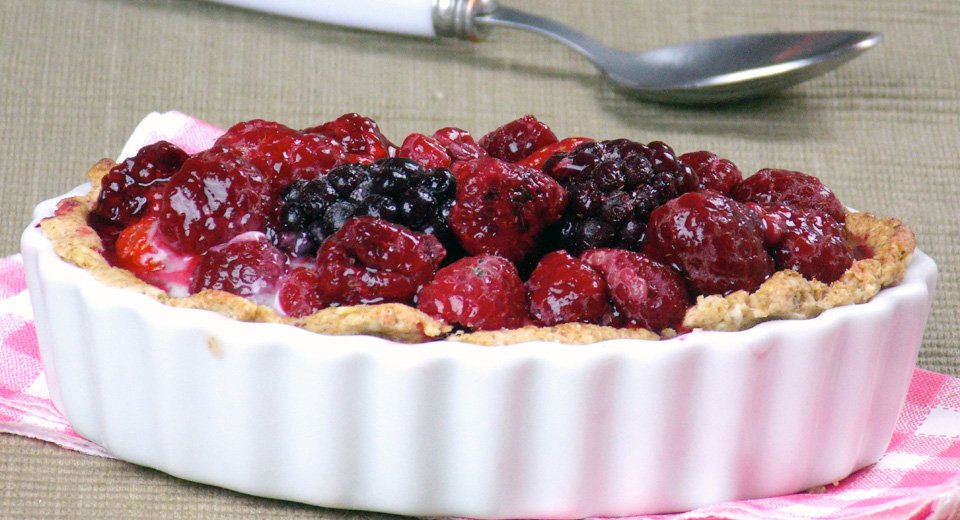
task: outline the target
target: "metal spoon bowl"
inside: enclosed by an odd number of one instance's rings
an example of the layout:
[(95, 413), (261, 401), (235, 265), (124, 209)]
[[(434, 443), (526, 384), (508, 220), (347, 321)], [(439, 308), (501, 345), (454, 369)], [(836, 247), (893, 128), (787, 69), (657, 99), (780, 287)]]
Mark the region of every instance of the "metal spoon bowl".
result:
[(563, 43), (583, 55), (612, 82), (641, 98), (657, 102), (687, 104), (723, 103), (752, 98), (784, 89), (832, 70), (878, 44), (883, 39), (879, 33), (858, 31), (834, 31), (743, 35), (691, 42), (638, 53), (629, 53), (613, 49), (583, 34), (553, 20), (529, 14), (509, 7), (494, 5), (473, 18), (473, 23), (481, 26), (499, 26), (532, 31)]

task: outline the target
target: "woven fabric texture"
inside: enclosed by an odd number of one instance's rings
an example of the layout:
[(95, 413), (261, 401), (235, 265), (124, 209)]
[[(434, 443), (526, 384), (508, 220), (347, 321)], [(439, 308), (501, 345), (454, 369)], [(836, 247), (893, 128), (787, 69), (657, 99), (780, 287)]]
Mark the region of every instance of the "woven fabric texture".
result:
[[(921, 368), (960, 376), (960, 191), (956, 156), (960, 145), (960, 47), (956, 46), (960, 3), (950, 0), (852, 2), (843, 0), (729, 0), (718, 2), (686, 0), (572, 1), (514, 0), (503, 3), (570, 23), (616, 47), (640, 50), (665, 44), (737, 33), (848, 28), (883, 32), (886, 40), (877, 48), (828, 75), (769, 98), (724, 107), (682, 108), (640, 102), (606, 84), (577, 53), (536, 35), (501, 29), (479, 44), (368, 33), (269, 16), (197, 0), (1, 0), (0, 11), (0, 211), (5, 222), (0, 239), (0, 257), (14, 254), (34, 203), (79, 185), (85, 170), (99, 158), (117, 156), (132, 127), (150, 111), (180, 110), (220, 126), (259, 116), (303, 128), (351, 111), (374, 117), (392, 139), (453, 124), (479, 135), (525, 113), (535, 114), (562, 135), (666, 141), (680, 151), (710, 149), (735, 161), (747, 173), (766, 166), (802, 170), (820, 176), (850, 207), (900, 217), (918, 233), (919, 247), (937, 261), (940, 271), (938, 289), (919, 360)], [(15, 518), (365, 518), (373, 514), (324, 510), (254, 498), (186, 482), (118, 461), (85, 456), (19, 437), (0, 435), (0, 516)]]

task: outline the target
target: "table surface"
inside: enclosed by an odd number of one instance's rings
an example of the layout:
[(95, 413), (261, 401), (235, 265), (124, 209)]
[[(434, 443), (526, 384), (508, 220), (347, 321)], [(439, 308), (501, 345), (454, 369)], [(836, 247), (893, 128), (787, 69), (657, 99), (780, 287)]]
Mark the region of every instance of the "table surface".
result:
[[(18, 252), (18, 237), (35, 203), (79, 184), (87, 167), (101, 157), (114, 157), (137, 122), (150, 111), (179, 110), (221, 126), (260, 116), (303, 128), (352, 111), (377, 119), (386, 135), (398, 143), (408, 133), (458, 125), (478, 135), (526, 113), (536, 114), (559, 134), (666, 141), (681, 152), (707, 148), (733, 160), (747, 173), (770, 166), (807, 171), (824, 179), (848, 206), (901, 218), (917, 232), (919, 247), (939, 262), (939, 286), (918, 363), (924, 368), (960, 376), (960, 238), (958, 159), (960, 129), (960, 1), (940, 0), (851, 2), (847, 0), (732, 0), (713, 2), (691, 0), (581, 1), (513, 0), (509, 5), (563, 20), (617, 47), (640, 50), (674, 42), (739, 33), (847, 28), (880, 31), (886, 37), (881, 46), (828, 75), (770, 98), (725, 107), (677, 108), (640, 102), (606, 85), (587, 62), (568, 49), (534, 35), (502, 29), (480, 44), (367, 33), (264, 15), (200, 1), (66, 0), (2, 0), (0, 12), (0, 206), (5, 224), (0, 240), (3, 256)], [(28, 439), (0, 434), (0, 516), (14, 518), (358, 518), (382, 515), (315, 508), (246, 496), (184, 481), (126, 463), (81, 455)]]

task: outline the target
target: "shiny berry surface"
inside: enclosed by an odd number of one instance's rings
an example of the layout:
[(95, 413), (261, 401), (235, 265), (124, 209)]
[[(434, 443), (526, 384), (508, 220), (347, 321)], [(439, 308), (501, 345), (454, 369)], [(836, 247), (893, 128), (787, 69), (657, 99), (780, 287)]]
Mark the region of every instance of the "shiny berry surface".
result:
[(539, 233), (559, 218), (566, 203), (566, 193), (557, 182), (540, 171), (490, 158), (483, 158), (472, 161), (456, 163), (452, 171), (457, 181), (456, 201), (450, 211), (449, 224), (465, 250), (472, 255), (484, 254), (501, 256), (515, 262), (522, 260), (533, 247)]
[(532, 115), (525, 115), (498, 128), (485, 135), (480, 139), (479, 144), (491, 156), (507, 162), (517, 162), (527, 157), (536, 151), (544, 147), (558, 142), (557, 137), (549, 127)]
[(190, 290), (192, 294), (205, 289), (220, 290), (244, 297), (250, 298), (262, 304), (270, 304), (278, 282), (286, 271), (287, 261), (286, 255), (272, 244), (261, 232), (249, 232), (238, 236), (226, 243), (212, 247), (201, 255)]
[(141, 148), (136, 155), (114, 166), (101, 181), (101, 190), (90, 216), (102, 224), (111, 225), (127, 226), (146, 212), (150, 205), (159, 203), (162, 196), (162, 187), (181, 167), (188, 155), (177, 146), (165, 141), (161, 141)]
[(216, 147), (189, 158), (178, 172), (166, 184), (160, 211), (160, 230), (178, 250), (185, 253), (200, 254), (215, 245), (223, 243), (244, 232), (263, 229), (264, 217), (272, 207), (270, 186), (264, 177), (233, 148)]
[(816, 177), (801, 172), (779, 169), (762, 169), (745, 179), (732, 190), (731, 197), (742, 202), (751, 202), (763, 205), (779, 204), (797, 208), (810, 208), (826, 214), (841, 223), (845, 221), (845, 209), (834, 193)]
[(479, 145), (468, 131), (454, 127), (445, 127), (436, 131), (432, 136), (440, 145), (444, 147), (453, 161), (466, 161), (488, 156), (487, 151)]
[(608, 303), (607, 286), (602, 275), (587, 264), (563, 251), (557, 251), (546, 254), (539, 262), (526, 283), (529, 299), (530, 313), (536, 323), (547, 326), (570, 322), (600, 323), (604, 315), (609, 312)]
[(280, 280), (277, 298), (280, 310), (288, 316), (301, 317), (312, 314), (328, 306), (328, 302), (323, 295), (320, 274), (316, 269), (302, 266), (290, 269), (284, 277)]
[(426, 168), (445, 168), (449, 166), (451, 162), (451, 158), (443, 144), (436, 138), (417, 133), (412, 133), (405, 138), (397, 152), (397, 157), (412, 159), (421, 165)]
[(320, 277), (320, 295), (332, 305), (350, 305), (394, 302), (410, 304), (420, 287), (431, 279), (446, 253), (439, 241), (432, 235), (418, 233), (402, 226), (369, 216), (353, 217), (322, 244), (317, 255), (317, 267)]
[(527, 312), (526, 291), (514, 265), (505, 258), (489, 255), (481, 255), (461, 259), (439, 270), (433, 280), (426, 284), (417, 296), (417, 307), (423, 312), (433, 317), (468, 330), (495, 330), (519, 327), (525, 323)]
[(678, 272), (639, 253), (616, 249), (592, 249), (583, 253), (581, 260), (601, 274), (608, 289), (610, 298), (618, 314), (628, 327), (638, 327), (656, 331), (679, 326), (691, 301), (683, 279)]
[(647, 238), (643, 251), (648, 256), (679, 271), (698, 294), (725, 294), (738, 290), (753, 291), (774, 272), (774, 264), (765, 247), (760, 220), (748, 207), (716, 192), (705, 191), (687, 193), (662, 205), (651, 214), (647, 230)]
[(698, 151), (681, 154), (678, 158), (692, 168), (697, 175), (699, 180), (697, 190), (712, 190), (727, 195), (743, 178), (741, 171), (733, 162), (708, 151)]
[(854, 261), (853, 253), (846, 243), (843, 226), (830, 216), (808, 208), (791, 208), (780, 205), (764, 207), (765, 215), (768, 228), (776, 228), (775, 232), (768, 233), (773, 239), (768, 243), (778, 270), (791, 269), (798, 272), (808, 279), (815, 279), (828, 284), (839, 279)]
[(342, 145), (347, 155), (345, 162), (370, 163), (389, 156), (395, 147), (382, 133), (377, 123), (370, 118), (354, 113), (347, 113), (332, 121), (302, 130), (308, 134), (316, 134), (332, 138)]

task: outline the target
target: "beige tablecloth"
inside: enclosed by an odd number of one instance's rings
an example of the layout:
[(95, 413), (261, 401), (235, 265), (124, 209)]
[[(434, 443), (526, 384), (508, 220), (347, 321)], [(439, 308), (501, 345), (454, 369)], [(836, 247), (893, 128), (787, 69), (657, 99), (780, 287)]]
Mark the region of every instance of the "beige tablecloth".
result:
[[(639, 102), (609, 87), (579, 55), (532, 34), (498, 29), (482, 44), (372, 34), (257, 14), (199, 1), (67, 0), (0, 0), (0, 209), (5, 223), (0, 240), (3, 255), (18, 252), (18, 238), (34, 203), (78, 185), (86, 168), (100, 157), (114, 157), (134, 125), (151, 110), (180, 110), (221, 126), (260, 116), (303, 128), (353, 110), (377, 119), (388, 136), (399, 142), (406, 134), (455, 124), (479, 135), (524, 113), (534, 113), (559, 134), (666, 141), (681, 151), (707, 148), (736, 161), (747, 173), (768, 165), (803, 170), (823, 178), (848, 206), (901, 218), (916, 230), (920, 245), (940, 266), (939, 288), (918, 363), (924, 368), (960, 376), (960, 233), (958, 173), (960, 142), (960, 5), (956, 0), (876, 1), (824, 0), (700, 0), (573, 1), (515, 0), (509, 4), (571, 23), (617, 47), (639, 50), (668, 43), (745, 32), (847, 28), (881, 31), (887, 37), (881, 46), (831, 74), (771, 98), (733, 106), (706, 109), (676, 108)], [(129, 464), (75, 454), (37, 441), (0, 434), (0, 518), (265, 518), (364, 517), (372, 514), (326, 510), (249, 497), (183, 481)]]

